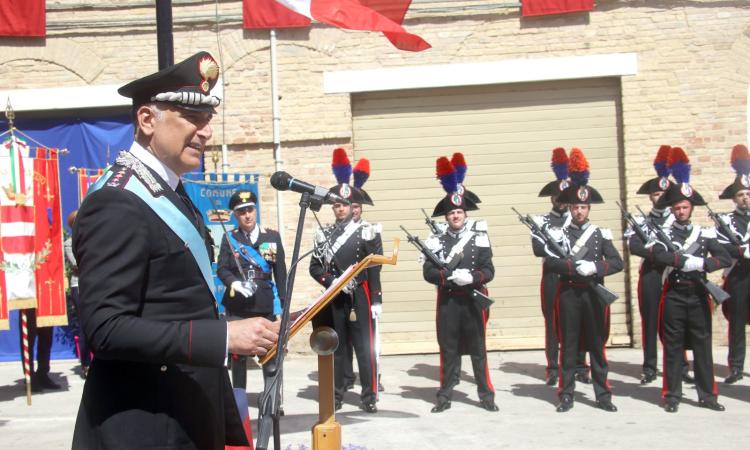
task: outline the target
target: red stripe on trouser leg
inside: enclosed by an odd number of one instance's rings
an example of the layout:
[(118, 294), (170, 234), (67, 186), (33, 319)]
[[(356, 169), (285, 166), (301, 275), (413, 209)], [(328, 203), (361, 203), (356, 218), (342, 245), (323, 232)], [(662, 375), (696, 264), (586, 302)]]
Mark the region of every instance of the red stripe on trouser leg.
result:
[(485, 350), (484, 354), (485, 362), (485, 375), (487, 383), (489, 389), (494, 393), (495, 391), (494, 387), (491, 381), (489, 370), (489, 363), (486, 350), (486, 326), (488, 321), (489, 315), (486, 310), (482, 310), (483, 328), (483, 338), (485, 342)]
[(370, 346), (369, 351), (372, 379), (372, 391), (376, 396), (378, 391), (377, 367), (373, 343), (374, 342), (373, 323), (371, 307), (372, 305), (369, 290), (369, 282), (364, 280), (363, 285), (368, 306), (368, 318), (369, 338)]
[[(558, 357), (558, 371), (562, 370), (563, 364), (563, 351), (562, 347), (563, 337), (562, 325), (559, 319), (560, 311), (560, 291), (561, 285), (558, 280), (554, 303), (553, 301), (554, 309), (554, 325), (555, 331), (558, 337), (558, 344), (559, 348)], [(563, 388), (563, 376), (558, 376), (558, 385), (557, 389), (558, 397), (561, 393)]]
[(669, 288), (669, 282), (665, 280), (663, 287), (658, 310), (657, 333), (662, 344), (662, 386), (661, 397), (665, 398), (668, 391), (666, 356), (666, 345), (663, 336), (663, 313), (666, 294)]
[[(436, 325), (436, 336), (439, 344), (439, 329), (440, 325), (439, 320), (439, 311), (440, 295), (438, 290), (436, 297), (435, 319)], [(439, 381), (441, 388), (443, 385), (443, 364), (442, 351), (439, 351)]]

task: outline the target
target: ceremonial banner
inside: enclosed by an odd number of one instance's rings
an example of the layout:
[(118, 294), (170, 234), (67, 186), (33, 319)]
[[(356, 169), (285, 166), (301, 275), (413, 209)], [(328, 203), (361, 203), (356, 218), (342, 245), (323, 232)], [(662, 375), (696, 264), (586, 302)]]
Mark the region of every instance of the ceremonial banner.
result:
[(0, 148), (0, 252), (2, 256), (0, 263), (0, 273), (4, 280), (3, 296), (2, 301), (6, 303), (9, 310), (36, 307), (36, 296), (34, 274), (35, 265), (34, 242), (34, 226), (33, 164), (29, 156), (29, 147), (24, 141), (11, 134), (6, 139)]
[(522, 0), (522, 16), (525, 17), (560, 14), (594, 10), (594, 0)]
[[(401, 26), (407, 9), (411, 5), (411, 0), (243, 0), (243, 27), (248, 28), (271, 28), (304, 26), (303, 19), (314, 19), (322, 23), (344, 29), (381, 32), (396, 48), (407, 51), (421, 51), (432, 47), (424, 39), (408, 32)], [(279, 5), (297, 14), (279, 14)]]
[(45, 0), (0, 0), (0, 36), (37, 37), (41, 37), (45, 36), (46, 21), (45, 12)]
[(90, 169), (81, 168), (77, 169), (78, 185), (78, 204), (79, 206), (87, 194), (90, 186), (98, 180), (98, 178), (102, 176), (104, 172), (104, 169)]
[(54, 149), (47, 149), (39, 147), (34, 160), (34, 196), (35, 226), (34, 247), (36, 258), (35, 282), (37, 297), (37, 326), (42, 327), (46, 326), (67, 325), (67, 309), (64, 284), (65, 280), (63, 255), (62, 220), (58, 159), (58, 152)]

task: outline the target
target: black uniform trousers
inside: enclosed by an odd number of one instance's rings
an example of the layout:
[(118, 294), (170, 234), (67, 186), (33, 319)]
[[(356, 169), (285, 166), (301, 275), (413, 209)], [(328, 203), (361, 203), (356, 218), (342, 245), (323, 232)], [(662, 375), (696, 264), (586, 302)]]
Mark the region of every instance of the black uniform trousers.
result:
[[(246, 389), (247, 385), (247, 356), (242, 355), (230, 354), (231, 360), (230, 366), (231, 368), (231, 373), (232, 387), (237, 388)], [(241, 320), (253, 317), (263, 317), (271, 321), (275, 321), (276, 319), (272, 313), (268, 314), (258, 313), (247, 313), (240, 316), (227, 313), (227, 321)]]
[[(644, 356), (642, 370), (644, 374), (657, 374), (657, 344), (659, 321), (659, 312), (662, 294), (662, 271), (656, 270), (642, 265), (640, 272), (638, 288), (639, 311), (641, 318), (642, 344)], [(686, 376), (689, 371), (689, 365), (686, 353), (683, 353), (682, 365), (681, 372)]]
[(664, 349), (664, 363), (662, 396), (669, 402), (680, 402), (682, 395), (682, 371), (686, 341), (692, 345), (694, 359), (693, 364), (696, 388), (700, 400), (716, 399), (718, 393), (714, 382), (711, 335), (712, 327), (710, 302), (703, 287), (691, 281), (677, 283), (671, 282), (666, 285), (661, 307), (661, 337)]
[(750, 267), (745, 267), (741, 268), (735, 267), (728, 275), (725, 282), (725, 289), (731, 296), (727, 301), (722, 304), (725, 315), (728, 321), (728, 365), (730, 369), (736, 369), (743, 370), (746, 350), (746, 327), (750, 313)]
[(461, 356), (466, 353), (470, 354), (479, 400), (494, 402), (495, 391), (490, 379), (487, 361), (485, 338), (486, 328), (489, 312), (481, 308), (475, 300), (469, 295), (451, 295), (440, 290), (438, 296), (437, 323), (437, 334), (440, 351), (440, 388), (437, 395), (440, 400), (450, 400), (453, 389), (460, 379)]
[[(343, 292), (339, 293), (329, 305), (330, 317), (334, 329), (338, 335), (339, 343), (334, 355), (335, 399), (342, 401), (346, 388), (346, 367), (348, 359), (346, 342), (351, 342), (357, 359), (361, 389), (360, 397), (363, 403), (375, 403), (377, 394), (375, 356), (373, 350), (373, 326), (369, 301), (364, 289), (363, 284), (359, 284), (352, 295)], [(326, 325), (318, 321), (317, 325)]]
[[(559, 279), (559, 275), (557, 273), (543, 269), (541, 284), (542, 306), (542, 311), (545, 321), (545, 354), (547, 362), (546, 371), (546, 377), (553, 375), (559, 377), (559, 342), (555, 325), (555, 301)], [(576, 364), (577, 368), (576, 373), (587, 374), (588, 368), (586, 365), (586, 351), (579, 351)]]
[[(53, 327), (37, 327), (36, 318), (36, 309), (26, 309), (29, 352), (29, 367), (31, 375), (37, 374), (44, 375), (48, 374), (50, 370), (50, 366), (51, 350), (53, 334)], [(19, 336), (20, 348), (23, 349), (23, 336), (19, 331)], [(34, 368), (35, 342), (36, 344), (36, 361), (37, 365), (36, 370)], [(21, 331), (21, 315), (19, 311), (19, 329)]]
[(608, 374), (608, 363), (606, 358), (605, 347), (609, 334), (609, 308), (604, 306), (586, 283), (563, 281), (560, 284), (560, 289), (557, 306), (559, 339), (561, 343), (561, 362), (562, 368), (558, 388), (558, 393), (561, 398), (566, 395), (572, 398), (575, 388), (575, 382), (576, 362), (578, 353), (582, 347), (589, 351), (591, 372), (595, 395), (597, 400), (609, 400), (611, 396), (611, 390), (607, 380)]

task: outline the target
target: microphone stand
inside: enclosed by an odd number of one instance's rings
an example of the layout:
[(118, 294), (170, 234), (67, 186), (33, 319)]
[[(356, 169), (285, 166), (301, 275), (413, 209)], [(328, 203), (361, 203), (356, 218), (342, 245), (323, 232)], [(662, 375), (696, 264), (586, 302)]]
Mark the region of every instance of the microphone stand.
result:
[(264, 380), (264, 391), (259, 401), (258, 435), (255, 447), (258, 450), (267, 450), (270, 437), (273, 433), (274, 441), (274, 450), (281, 450), (279, 425), (281, 392), (281, 383), (283, 371), (283, 363), (289, 335), (290, 308), (300, 248), (302, 234), (307, 208), (317, 212), (322, 206), (324, 197), (304, 192), (301, 197), (299, 204), (300, 210), (291, 262), (291, 268), (287, 278), (287, 298), (283, 308), (277, 347), (276, 357), (263, 366)]

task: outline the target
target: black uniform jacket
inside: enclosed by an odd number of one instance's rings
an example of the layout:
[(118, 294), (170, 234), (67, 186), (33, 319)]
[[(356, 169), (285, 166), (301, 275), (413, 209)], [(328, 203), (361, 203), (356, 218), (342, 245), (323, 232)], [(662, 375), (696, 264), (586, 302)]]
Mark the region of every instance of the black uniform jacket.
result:
[[(570, 215), (567, 211), (562, 214), (552, 209), (549, 213), (541, 216), (535, 216), (535, 220), (542, 230), (555, 229), (562, 229), (570, 221)], [(540, 257), (546, 257), (551, 256), (545, 249), (544, 239), (540, 236), (534, 236), (533, 233), (531, 237), (532, 245), (532, 249), (535, 256)]]
[[(335, 279), (350, 266), (360, 261), (369, 254), (383, 254), (382, 239), (379, 230), (379, 226), (362, 221), (358, 228), (335, 253), (335, 257), (331, 259), (330, 263), (326, 262), (324, 256), (326, 245), (334, 245), (339, 237), (346, 232), (347, 222), (336, 230), (336, 225), (328, 225), (317, 231), (315, 239), (315, 251), (310, 263), (309, 272), (316, 281), (325, 287), (329, 287)], [(382, 303), (380, 275), (381, 266), (375, 266), (360, 272), (356, 279), (359, 285), (367, 281), (369, 290), (367, 293), (371, 303)]]
[[(80, 313), (88, 341), (95, 354), (84, 388), (73, 440), (73, 448), (179, 448), (218, 449), (229, 443), (241, 444), (246, 441), (224, 363), (226, 357), (227, 325), (218, 318), (214, 299), (193, 257), (182, 240), (138, 196), (122, 188), (136, 171), (115, 164), (112, 181), (86, 198), (79, 211), (74, 230), (74, 252), (79, 265)], [(191, 212), (188, 206), (153, 170), (140, 166), (151, 174), (161, 189), (157, 195), (164, 195), (201, 229), (203, 225)]]
[[(643, 242), (634, 231), (629, 228), (625, 234), (627, 241), (628, 248), (632, 254), (642, 257), (643, 260), (640, 272), (645, 273), (653, 270), (662, 273), (666, 265), (654, 261), (654, 252), (650, 249), (654, 243)], [(668, 210), (662, 214), (658, 214), (653, 211), (649, 212), (648, 217), (651, 222), (660, 227), (667, 233), (674, 218)], [(649, 238), (653, 240), (655, 239), (654, 233), (649, 232), (642, 224), (644, 231)], [(642, 223), (643, 218), (639, 217), (637, 220)]]
[(750, 214), (738, 211), (727, 214), (722, 214), (720, 219), (726, 222), (730, 232), (733, 236), (734, 240), (740, 244), (739, 246), (732, 244), (729, 237), (725, 235), (717, 228), (717, 237), (719, 242), (729, 254), (731, 258), (735, 260), (735, 264), (732, 270), (739, 272), (746, 273), (750, 272), (750, 260), (744, 257), (745, 250), (744, 245), (747, 245), (746, 237), (750, 220)]
[[(612, 242), (611, 230), (597, 228), (584, 245), (589, 249), (580, 260), (584, 260), (594, 262), (596, 267), (596, 274), (586, 277), (579, 274), (576, 270), (576, 263), (572, 257), (560, 258), (545, 258), (544, 265), (545, 269), (558, 273), (562, 282), (586, 283), (593, 279), (598, 283), (602, 283), (605, 276), (619, 272), (623, 269), (623, 260)], [(580, 227), (572, 223), (564, 229), (568, 241), (572, 247), (591, 224), (587, 222)]]
[(494, 279), (494, 266), (492, 262), (492, 251), (487, 234), (486, 222), (481, 221), (467, 223), (466, 227), (457, 234), (449, 230), (439, 235), (433, 235), (426, 241), (426, 245), (441, 259), (446, 257), (467, 232), (473, 232), (473, 236), (468, 240), (463, 249), (458, 255), (462, 255), (460, 262), (456, 265), (455, 269), (468, 269), (472, 275), (473, 282), (464, 286), (460, 286), (447, 279), (451, 274), (445, 269), (439, 267), (427, 258), (423, 266), (423, 277), (427, 282), (437, 285), (439, 298), (446, 296), (453, 297), (463, 297), (472, 298), (472, 292), (475, 288), (486, 293), (485, 285)]
[(231, 298), (229, 286), (236, 281), (244, 281), (237, 268), (237, 262), (245, 273), (251, 265), (243, 256), (234, 254), (227, 239), (222, 239), (219, 256), (217, 275), (228, 288), (225, 292), (222, 302), (229, 313), (242, 317), (252, 314), (273, 314), (273, 303), (274, 297), (270, 282), (272, 273), (282, 305), (285, 298), (285, 289), (287, 274), (284, 249), (278, 232), (270, 229), (259, 228), (258, 238), (253, 246), (250, 241), (238, 228), (231, 231), (233, 237), (238, 243), (253, 247), (266, 261), (271, 268), (271, 273), (265, 274), (256, 264), (252, 263), (255, 268), (255, 282), (257, 286), (257, 292), (249, 299), (237, 293)]
[[(690, 255), (704, 258), (703, 272), (692, 271), (687, 273), (681, 270), (689, 257), (681, 252), (670, 252), (661, 244), (654, 245), (650, 251), (653, 259), (659, 263), (674, 267), (668, 277), (669, 283), (678, 283), (689, 282), (697, 277), (707, 278), (704, 273), (727, 267), (731, 264), (731, 258), (725, 249), (717, 240), (716, 231), (712, 228), (702, 228), (697, 240), (698, 248)], [(692, 225), (682, 225), (675, 223), (669, 230), (668, 235), (673, 243), (681, 245), (688, 239), (692, 231)]]

